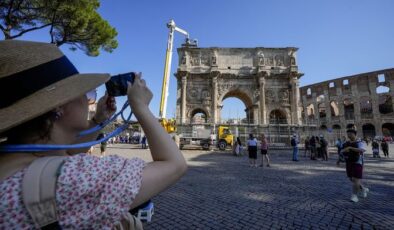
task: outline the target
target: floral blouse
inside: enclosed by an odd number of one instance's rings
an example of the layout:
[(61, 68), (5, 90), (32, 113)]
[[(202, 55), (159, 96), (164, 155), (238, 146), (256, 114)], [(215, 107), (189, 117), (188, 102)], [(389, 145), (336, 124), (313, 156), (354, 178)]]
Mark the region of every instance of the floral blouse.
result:
[[(122, 215), (128, 211), (133, 201), (141, 186), (142, 175), (142, 171), (145, 165), (144, 161), (138, 158), (128, 159), (113, 155), (101, 158), (84, 154), (80, 154), (67, 158), (61, 169), (57, 183), (56, 194), (57, 210), (60, 226), (64, 229), (110, 229), (120, 220)], [(22, 199), (22, 181), (26, 168), (0, 182), (0, 229), (35, 229), (33, 222), (24, 205)]]

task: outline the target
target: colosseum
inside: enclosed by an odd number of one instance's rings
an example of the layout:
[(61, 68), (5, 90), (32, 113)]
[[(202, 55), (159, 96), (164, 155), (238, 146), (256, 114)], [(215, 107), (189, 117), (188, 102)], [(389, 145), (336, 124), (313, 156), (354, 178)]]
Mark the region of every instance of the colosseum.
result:
[(394, 68), (392, 68), (348, 76), (301, 87), (300, 88), (302, 104), (302, 120), (305, 125), (311, 125), (316, 127), (316, 132), (329, 132), (335, 137), (343, 136), (346, 128), (354, 126), (357, 130), (360, 137), (369, 138), (377, 136), (394, 136), (394, 103), (393, 99), (394, 95)]

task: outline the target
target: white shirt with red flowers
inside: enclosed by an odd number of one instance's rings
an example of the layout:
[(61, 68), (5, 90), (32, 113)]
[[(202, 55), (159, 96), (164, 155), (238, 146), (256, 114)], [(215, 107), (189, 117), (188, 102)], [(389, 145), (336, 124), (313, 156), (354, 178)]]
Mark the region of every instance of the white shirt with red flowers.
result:
[[(142, 171), (145, 165), (144, 161), (138, 158), (128, 159), (113, 155), (102, 158), (95, 157), (85, 154), (79, 154), (67, 158), (60, 171), (57, 183), (56, 192), (57, 213), (59, 218), (59, 223), (62, 229), (110, 229), (120, 220), (122, 215), (128, 211), (141, 186), (142, 175)], [(23, 204), (22, 197), (22, 180), (26, 169), (20, 171), (0, 182), (0, 229), (35, 229), (33, 222), (31, 218)]]

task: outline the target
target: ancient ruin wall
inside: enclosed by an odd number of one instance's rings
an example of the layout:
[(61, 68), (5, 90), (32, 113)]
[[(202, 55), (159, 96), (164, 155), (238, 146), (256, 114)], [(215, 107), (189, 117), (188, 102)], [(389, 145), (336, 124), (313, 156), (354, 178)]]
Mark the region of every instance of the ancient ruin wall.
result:
[(315, 124), (322, 132), (327, 131), (336, 133), (343, 136), (347, 127), (355, 126), (360, 136), (371, 137), (376, 136), (389, 135), (394, 136), (394, 69), (385, 69), (382, 70), (343, 77), (310, 85), (304, 86), (300, 88), (302, 101), (302, 119), (304, 124)]

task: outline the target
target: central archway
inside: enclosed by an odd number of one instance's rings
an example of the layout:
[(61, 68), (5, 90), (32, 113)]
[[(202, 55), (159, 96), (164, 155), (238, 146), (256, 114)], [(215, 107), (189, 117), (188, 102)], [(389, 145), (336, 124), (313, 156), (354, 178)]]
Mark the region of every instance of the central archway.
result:
[(253, 123), (254, 116), (253, 111), (253, 105), (252, 100), (248, 94), (238, 89), (236, 89), (230, 91), (224, 95), (220, 102), (221, 106), (221, 109), (219, 115), (221, 121), (223, 117), (223, 114), (222, 112), (224, 107), (224, 102), (229, 99), (238, 99), (242, 102), (244, 106), (243, 108), (246, 115), (246, 118), (241, 121), (241, 123), (245, 123), (248, 124)]

